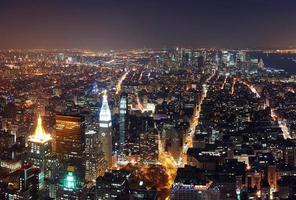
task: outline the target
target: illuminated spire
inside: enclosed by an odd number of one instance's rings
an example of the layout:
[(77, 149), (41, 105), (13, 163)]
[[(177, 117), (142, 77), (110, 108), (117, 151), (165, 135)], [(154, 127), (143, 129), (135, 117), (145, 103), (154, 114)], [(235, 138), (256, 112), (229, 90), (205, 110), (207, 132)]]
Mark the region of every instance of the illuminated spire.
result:
[(107, 93), (106, 89), (103, 93), (103, 99), (102, 106), (100, 112), (99, 118), (100, 126), (103, 127), (107, 127), (111, 126), (111, 113), (108, 103), (107, 97)]
[(63, 186), (66, 188), (71, 189), (76, 189), (76, 183), (77, 185), (76, 180), (76, 178), (73, 173), (74, 172), (68, 172), (68, 173), (65, 178), (63, 182)]
[(45, 142), (51, 140), (51, 136), (45, 132), (45, 131), (42, 125), (42, 119), (40, 115), (38, 116), (37, 125), (35, 131), (33, 135), (29, 136), (29, 140), (31, 141), (40, 143)]

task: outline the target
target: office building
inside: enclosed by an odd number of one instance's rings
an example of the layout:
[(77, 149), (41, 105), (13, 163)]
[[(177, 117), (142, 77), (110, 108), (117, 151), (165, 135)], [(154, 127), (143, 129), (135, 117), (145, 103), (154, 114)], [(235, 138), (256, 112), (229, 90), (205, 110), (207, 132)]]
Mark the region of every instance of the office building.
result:
[(57, 156), (57, 157), (61, 162), (65, 169), (69, 165), (73, 165), (77, 167), (79, 172), (80, 172), (79, 177), (83, 178), (85, 174), (84, 158), (85, 144), (85, 125), (84, 118), (80, 116), (60, 115), (56, 115), (56, 124), (54, 136), (54, 143), (53, 148), (54, 152)]
[(46, 164), (49, 157), (51, 153), (51, 141), (52, 139), (50, 135), (46, 133), (42, 125), (42, 120), (40, 116), (39, 116), (37, 121), (37, 125), (35, 131), (33, 135), (29, 136), (28, 143), (29, 151), (27, 160), (32, 163), (38, 168), (39, 168), (41, 172), (41, 176), (39, 178), (39, 185), (40, 189), (44, 189), (44, 178), (46, 173), (47, 175), (47, 166)]
[(77, 169), (73, 166), (68, 166), (66, 171), (64, 175), (60, 180), (59, 186), (58, 189), (58, 199), (61, 200), (80, 200), (82, 196), (82, 192), (83, 182), (82, 182), (77, 174)]
[(159, 136), (157, 130), (153, 129), (152, 129), (140, 134), (140, 160), (142, 163), (149, 164), (155, 164), (157, 161), (158, 163), (159, 149)]
[(102, 145), (100, 141), (100, 137), (99, 133), (93, 130), (89, 130), (86, 132), (85, 145), (85, 179), (88, 181), (95, 181), (95, 179), (99, 176), (100, 176), (104, 175), (105, 171), (107, 168), (107, 164), (104, 158), (104, 154), (102, 150)]
[(120, 97), (119, 110), (119, 136), (120, 134), (119, 142), (119, 146), (118, 161), (124, 161), (125, 159), (125, 155), (124, 151), (126, 140), (127, 121), (128, 109), (128, 98), (127, 93), (122, 93)]

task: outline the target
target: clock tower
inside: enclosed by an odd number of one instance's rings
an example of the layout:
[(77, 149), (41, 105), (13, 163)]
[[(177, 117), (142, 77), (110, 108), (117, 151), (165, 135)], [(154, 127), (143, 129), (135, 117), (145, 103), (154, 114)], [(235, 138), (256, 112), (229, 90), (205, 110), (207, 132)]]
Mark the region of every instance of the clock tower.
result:
[(104, 157), (107, 163), (108, 168), (111, 168), (112, 166), (112, 129), (111, 112), (108, 103), (106, 91), (105, 91), (103, 95), (103, 99), (102, 106), (100, 110), (99, 121), (99, 130), (100, 138), (102, 142), (102, 148), (104, 155)]

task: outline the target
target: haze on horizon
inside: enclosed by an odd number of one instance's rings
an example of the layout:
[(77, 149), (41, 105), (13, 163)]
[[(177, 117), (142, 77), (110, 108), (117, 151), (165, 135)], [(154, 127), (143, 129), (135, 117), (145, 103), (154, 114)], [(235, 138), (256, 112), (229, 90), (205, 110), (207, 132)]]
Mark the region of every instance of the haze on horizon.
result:
[(153, 48), (158, 48), (174, 46), (195, 47), (241, 48), (287, 48), (296, 47), (296, 0), (181, 0), (53, 0), (44, 0), (40, 1), (28, 0), (24, 1), (18, 0), (0, 0), (0, 49), (11, 48), (78, 48), (97, 49), (140, 48), (144, 47)]

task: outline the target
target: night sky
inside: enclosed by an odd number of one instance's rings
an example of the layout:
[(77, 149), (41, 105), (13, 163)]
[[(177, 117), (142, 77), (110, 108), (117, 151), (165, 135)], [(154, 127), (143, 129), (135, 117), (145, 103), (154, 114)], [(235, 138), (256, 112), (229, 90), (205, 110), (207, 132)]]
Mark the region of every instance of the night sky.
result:
[(7, 48), (77, 48), (98, 49), (139, 48), (148, 47), (157, 48), (177, 46), (191, 47), (260, 48), (277, 48), (296, 47), (296, 0), (33, 0), (0, 0), (0, 49)]

